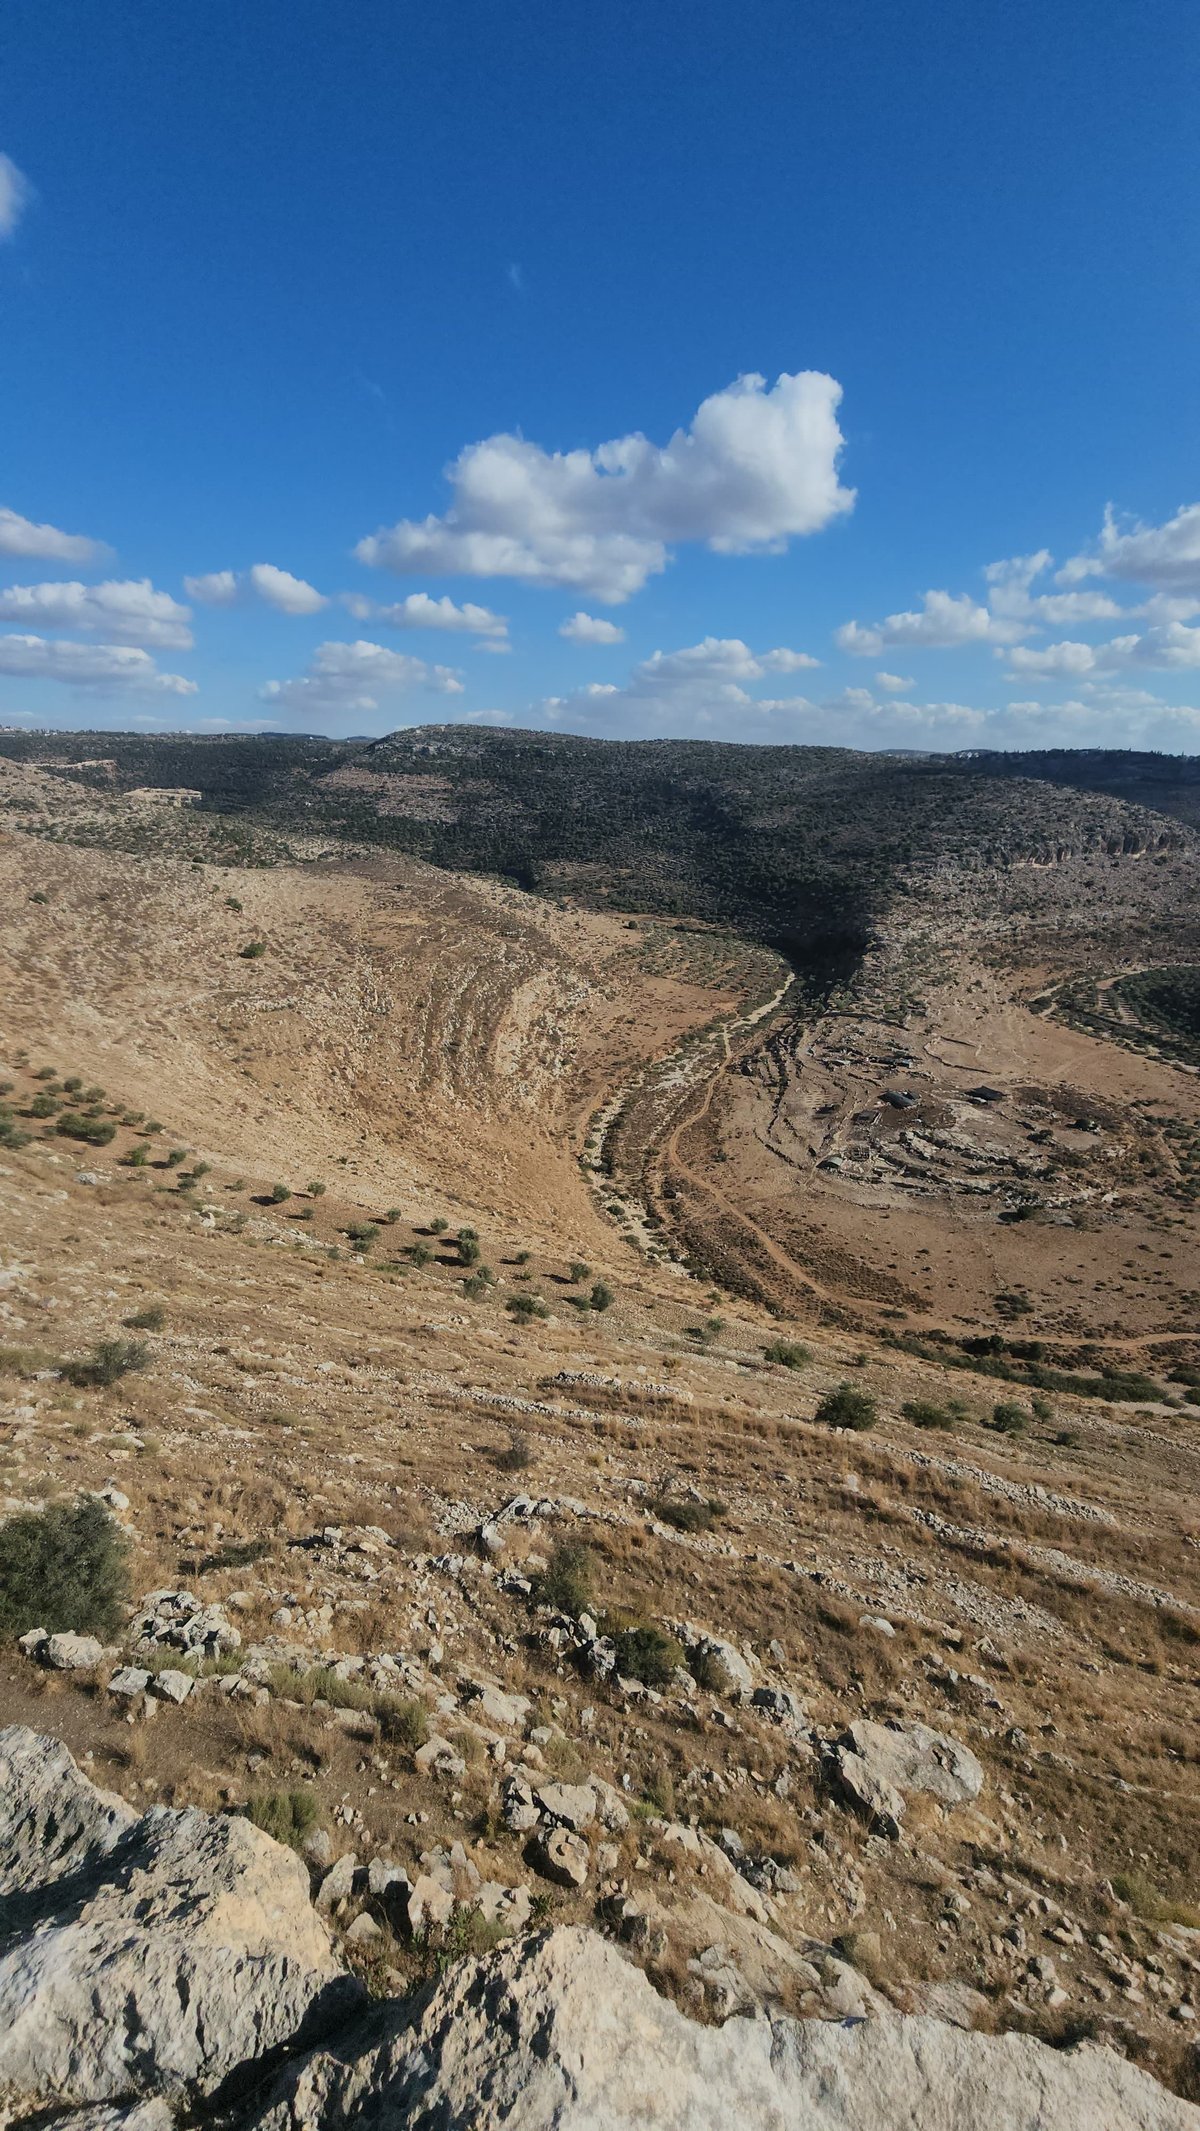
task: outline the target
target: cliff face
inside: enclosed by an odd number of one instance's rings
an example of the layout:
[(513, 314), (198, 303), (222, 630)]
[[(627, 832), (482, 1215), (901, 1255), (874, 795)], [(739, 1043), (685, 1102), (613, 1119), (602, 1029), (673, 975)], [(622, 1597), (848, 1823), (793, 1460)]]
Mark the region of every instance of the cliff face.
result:
[(0, 2099), (8, 2121), (73, 2112), (80, 2123), (163, 2131), (177, 2120), (276, 2131), (404, 2124), (408, 2131), (484, 2131), (504, 2124), (532, 2131), (717, 2130), (731, 2124), (799, 2131), (973, 2131), (1195, 2131), (1200, 2113), (1112, 2053), (1088, 2046), (1057, 2053), (1026, 2037), (971, 2034), (932, 2018), (883, 2017), (854, 2022), (736, 2019), (717, 2029), (691, 2023), (607, 1942), (577, 1927), (514, 1940), (493, 1955), (460, 1961), (421, 1997), (366, 2009), (359, 1986), (341, 1972), (295, 1856), (241, 1819), (156, 1808), (141, 1816), (95, 1790), (59, 1743), (15, 1726), (0, 1735)]

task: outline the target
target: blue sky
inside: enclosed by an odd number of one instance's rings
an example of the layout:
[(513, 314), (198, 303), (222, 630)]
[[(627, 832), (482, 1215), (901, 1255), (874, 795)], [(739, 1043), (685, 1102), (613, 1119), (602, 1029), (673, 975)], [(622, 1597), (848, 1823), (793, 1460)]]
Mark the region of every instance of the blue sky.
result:
[(172, 6), (90, 0), (5, 0), (0, 48), (0, 723), (365, 733), (450, 717), (587, 732), (911, 747), (1146, 745), (1200, 752), (1200, 11), (1187, 0), (1009, 0), (1002, 10), (922, 0), (750, 0), (750, 5), (456, 0), (423, 12), (386, 0), (182, 0)]

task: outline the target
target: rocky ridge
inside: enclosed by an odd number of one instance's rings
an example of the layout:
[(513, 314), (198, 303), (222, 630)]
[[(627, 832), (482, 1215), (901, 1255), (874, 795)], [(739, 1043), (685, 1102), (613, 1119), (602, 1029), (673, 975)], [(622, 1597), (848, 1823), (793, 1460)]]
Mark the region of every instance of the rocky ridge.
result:
[(129, 2131), (165, 2131), (175, 2121), (268, 2131), (404, 2122), (409, 2131), (482, 2131), (508, 2123), (532, 2131), (617, 2131), (636, 2124), (704, 2131), (733, 2120), (814, 2131), (876, 2131), (919, 2123), (924, 2131), (1096, 2131), (1193, 2131), (1200, 2113), (1109, 2051), (1089, 2045), (1058, 2053), (1026, 2037), (974, 2035), (932, 2017), (816, 2021), (754, 2016), (704, 2028), (661, 1999), (615, 1947), (577, 1926), (515, 1939), (493, 1954), (461, 1961), (414, 1999), (367, 2007), (361, 1986), (340, 1967), (296, 1856), (239, 1817), (155, 1808), (142, 1815), (92, 1787), (59, 1743), (19, 1726), (0, 1733), (0, 2109), (10, 2125), (36, 2116)]

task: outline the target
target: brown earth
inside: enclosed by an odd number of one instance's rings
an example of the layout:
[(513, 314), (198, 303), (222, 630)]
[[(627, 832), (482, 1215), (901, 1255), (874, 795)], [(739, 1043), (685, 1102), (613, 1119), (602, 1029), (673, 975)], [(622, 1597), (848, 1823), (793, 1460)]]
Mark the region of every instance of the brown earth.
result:
[[(119, 1649), (87, 1676), (49, 1674), (8, 1647), (0, 1655), (0, 1716), (55, 1731), (129, 1796), (230, 1804), (304, 1787), (340, 1849), (407, 1859), (458, 1838), (486, 1876), (538, 1887), (556, 1914), (606, 1918), (626, 1898), (657, 1920), (642, 1957), (686, 2001), (724, 2010), (689, 1959), (717, 1944), (758, 1996), (806, 2004), (796, 1950), (839, 1940), (871, 1983), (906, 2005), (947, 1980), (982, 1993), (970, 2017), (1049, 2033), (1098, 2032), (1185, 2084), (1200, 1982), (1195, 1832), (1200, 1795), (1200, 1413), (1164, 1375), (1133, 1405), (1057, 1393), (1033, 1412), (1026, 1390), (888, 1346), (889, 1307), (917, 1326), (990, 1329), (1000, 1288), (1027, 1291), (1047, 1340), (1146, 1341), (1142, 1363), (1191, 1328), (1183, 1251), (1193, 1217), (1133, 1155), (1169, 1156), (1155, 1117), (1194, 1114), (1191, 1080), (1057, 1027), (1022, 1004), (1036, 978), (972, 958), (958, 991), (930, 989), (922, 1021), (884, 1029), (861, 1008), (791, 1033), (785, 1001), (754, 1030), (711, 1033), (771, 997), (776, 973), (720, 942), (552, 908), (498, 886), (360, 854), (238, 870), (96, 850), (15, 830), (0, 842), (4, 1099), (27, 1143), (0, 1150), (0, 1505), (8, 1512), (111, 1483), (126, 1497), (134, 1595), (183, 1585), (218, 1603), (278, 1665), (262, 1701), (202, 1692), (146, 1721), (104, 1692)], [(972, 1156), (950, 1149), (934, 1198), (911, 1205), (890, 1168), (858, 1178), (817, 1166), (886, 1078), (881, 1045), (905, 1045), (921, 1121), (896, 1111), (899, 1130), (986, 1133), (1024, 1160), (1032, 1129), (1072, 1149), (1069, 1087), (1107, 1119), (1066, 1181), (1131, 1194), (1085, 1229), (1000, 1222), (960, 1189)], [(700, 1622), (803, 1703), (810, 1736), (792, 1738), (746, 1701), (677, 1674), (655, 1693), (587, 1677), (562, 1631), (505, 1577), (543, 1564), (560, 1540), (582, 1543), (594, 1607), (611, 1620)], [(504, 1762), (472, 1729), (462, 1683), (485, 1676), (533, 1698), (547, 1774), (612, 1780), (633, 1814), (576, 1895), (541, 1882), (496, 1810)], [(819, 1744), (866, 1716), (923, 1720), (972, 1748), (986, 1777), (973, 1805), (911, 1800), (898, 1842), (887, 1840), (834, 1797)], [(458, 1744), (457, 1775), (422, 1774), (410, 1746), (329, 1707), (329, 1675), (304, 1670), (383, 1651), (411, 1659), (428, 1722)], [(695, 1125), (662, 1102), (649, 1145), (665, 1221), (641, 1249), (633, 1186), (581, 1165), (590, 1119), (658, 1059)], [(748, 1881), (681, 1855), (668, 1826), (732, 1831), (776, 1876), (764, 1924), (744, 1915)], [(690, 1209), (719, 1263), (760, 1229), (763, 1302), (687, 1273), (669, 1252)], [(159, 1304), (141, 1365), (105, 1387), (73, 1384), (63, 1368)], [(815, 1419), (821, 1397), (844, 1380), (874, 1396), (879, 1424), (856, 1436)], [(77, 1143), (36, 1112), (38, 1091), (85, 1103), (90, 1086), (106, 1144)], [(382, 1989), (401, 1987), (432, 1953), (388, 1936), (359, 1958)], [(516, 1492), (538, 1504), (494, 1563), (475, 1533)], [(435, 1221), (474, 1228), (494, 1284), (478, 1292)], [(999, 1115), (960, 1104), (965, 1044), (1006, 1097)], [(1123, 1264), (1149, 1239), (1159, 1283), (1134, 1287)], [(997, 1399), (1019, 1404), (1017, 1434), (989, 1425)], [(863, 1143), (892, 1152), (898, 1131), (878, 1118)], [(583, 1307), (595, 1274), (616, 1294), (603, 1312)]]

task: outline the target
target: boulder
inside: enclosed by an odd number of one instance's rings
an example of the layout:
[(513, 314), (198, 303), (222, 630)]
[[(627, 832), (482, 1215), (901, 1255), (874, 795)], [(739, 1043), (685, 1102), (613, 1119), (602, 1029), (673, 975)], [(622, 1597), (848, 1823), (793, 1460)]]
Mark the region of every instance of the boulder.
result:
[(133, 1666), (123, 1666), (113, 1673), (108, 1684), (108, 1694), (116, 1700), (131, 1702), (137, 1700), (149, 1687), (151, 1675), (147, 1670)]
[(904, 1797), (893, 1786), (878, 1776), (866, 1758), (844, 1745), (835, 1745), (828, 1753), (825, 1766), (831, 1787), (841, 1800), (868, 1821), (873, 1830), (893, 1840), (898, 1840), (905, 1807)]
[(592, 1825), (596, 1818), (596, 1799), (592, 1788), (587, 1785), (572, 1785), (556, 1782), (541, 1787), (535, 1794), (536, 1801), (544, 1818), (580, 1833)]
[(176, 1669), (165, 1668), (152, 1678), (150, 1691), (158, 1698), (181, 1704), (190, 1694), (195, 1683), (193, 1676)]
[(561, 1825), (548, 1830), (535, 1846), (533, 1854), (536, 1867), (543, 1875), (568, 1888), (579, 1889), (586, 1883), (591, 1861), (588, 1846), (582, 1836)]
[(530, 1833), (536, 1826), (540, 1816), (531, 1787), (522, 1777), (514, 1775), (504, 1783), (501, 1795), (501, 1810), (506, 1828), (513, 1834)]
[(384, 2034), (372, 2034), (359, 2050), (320, 2051), (284, 2074), (247, 2131), (352, 2125), (359, 2131), (496, 2131), (506, 2125), (532, 2131), (725, 2131), (733, 2124), (764, 2131), (1003, 2131), (1200, 2131), (1200, 2114), (1128, 2062), (1091, 2044), (1057, 2052), (1026, 2036), (969, 2034), (927, 2017), (797, 2021), (751, 2014), (720, 2027), (697, 2025), (661, 1996), (615, 1946), (579, 1927), (507, 1944), (483, 1959), (458, 1962), (415, 2007), (388, 2006)]
[(861, 1719), (851, 1724), (840, 1743), (854, 1752), (866, 1764), (872, 1778), (903, 1793), (925, 1792), (948, 1806), (972, 1802), (981, 1794), (985, 1774), (974, 1753), (957, 1741), (914, 1720), (887, 1724)]
[(68, 1632), (50, 1634), (37, 1652), (40, 1661), (53, 1669), (68, 1671), (93, 1669), (103, 1661), (103, 1647), (95, 1637)]
[(340, 1971), (327, 1934), (310, 1906), (306, 1871), (298, 1859), (243, 1819), (155, 1807), (143, 1815), (97, 1791), (82, 1777), (64, 1747), (19, 1726), (0, 1732), (0, 1884), (8, 1934), (0, 1960), (0, 2110), (15, 2116), (161, 2098), (183, 2109), (225, 2090), (272, 2052), (314, 2041), (358, 2003), (358, 1987)]

